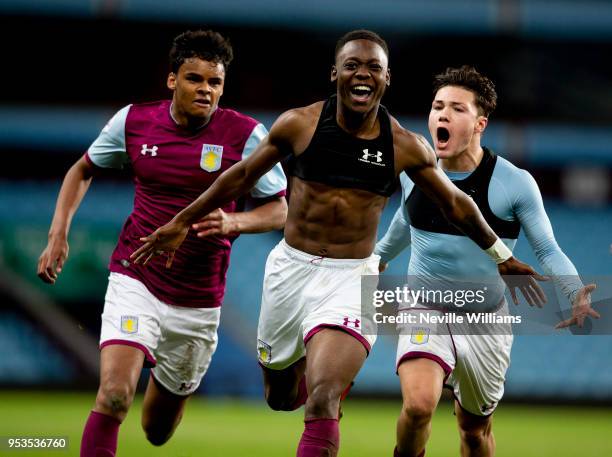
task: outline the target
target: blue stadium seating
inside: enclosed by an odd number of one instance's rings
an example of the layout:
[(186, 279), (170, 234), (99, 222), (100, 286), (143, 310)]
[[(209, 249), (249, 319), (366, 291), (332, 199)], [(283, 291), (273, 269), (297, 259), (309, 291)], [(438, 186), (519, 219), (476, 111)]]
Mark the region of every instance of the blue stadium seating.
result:
[(0, 313), (0, 345), (2, 352), (0, 359), (0, 384), (25, 385), (67, 384), (74, 378), (77, 373), (73, 365), (37, 328), (14, 312), (4, 311)]
[[(573, 336), (568, 333), (562, 336), (516, 336), (506, 387), (508, 397), (540, 397), (594, 399), (612, 399), (612, 363), (608, 360), (612, 349), (612, 336)], [(259, 311), (265, 257), (280, 238), (279, 232), (259, 235), (244, 235), (237, 240), (232, 254), (225, 305), (228, 312), (240, 315), (240, 323), (248, 328), (239, 329), (250, 337), (239, 341), (232, 336), (237, 334), (230, 321), (222, 319), (219, 347), (201, 391), (211, 394), (261, 395), (261, 378), (255, 358), (255, 334)], [(558, 242), (583, 275), (604, 275), (612, 271), (612, 257), (609, 252), (609, 225), (603, 222), (612, 219), (612, 207), (596, 208), (570, 207), (560, 202), (546, 201), (546, 207), (554, 228)], [(72, 372), (57, 360), (52, 347), (40, 342), (35, 330), (9, 316), (0, 319), (0, 343), (12, 357), (0, 357), (0, 382), (10, 370), (11, 378), (26, 383), (40, 376), (50, 378)], [(11, 222), (44, 229), (51, 217), (57, 185), (16, 184), (0, 183), (0, 220), (11, 218)], [(118, 229), (129, 211), (133, 193), (129, 184), (96, 183), (89, 193), (73, 225), (73, 230), (99, 224), (114, 224)], [(395, 338), (383, 335), (379, 340), (357, 380), (355, 391), (365, 393), (383, 392), (398, 393), (397, 378), (394, 374)], [(518, 258), (537, 266), (537, 262), (526, 240), (521, 238), (516, 251)], [(387, 204), (378, 233), (384, 233), (398, 204), (397, 196)], [(405, 274), (409, 254), (405, 252), (389, 266), (389, 274)], [(28, 346), (19, 352), (13, 348), (28, 340)], [(35, 357), (38, 362), (23, 362)], [(47, 366), (60, 367), (55, 371)], [(22, 198), (26, 194), (32, 198)]]

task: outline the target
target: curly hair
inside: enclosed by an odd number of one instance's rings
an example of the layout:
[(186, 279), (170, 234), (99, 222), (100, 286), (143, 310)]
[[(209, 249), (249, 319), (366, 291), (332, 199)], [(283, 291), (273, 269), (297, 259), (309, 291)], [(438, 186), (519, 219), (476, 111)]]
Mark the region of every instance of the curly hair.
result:
[(468, 65), (464, 65), (459, 68), (448, 67), (444, 72), (439, 74), (434, 77), (433, 90), (434, 96), (442, 87), (449, 86), (458, 86), (466, 89), (474, 93), (476, 105), (484, 116), (488, 117), (495, 109), (497, 105), (497, 95), (494, 83), (488, 78), (480, 73), (473, 67)]
[(211, 30), (198, 30), (194, 31), (187, 31), (175, 37), (169, 55), (170, 71), (176, 73), (185, 60), (191, 58), (196, 57), (208, 61), (223, 64), (226, 72), (233, 58), (233, 50), (229, 40), (225, 38), (220, 34)]

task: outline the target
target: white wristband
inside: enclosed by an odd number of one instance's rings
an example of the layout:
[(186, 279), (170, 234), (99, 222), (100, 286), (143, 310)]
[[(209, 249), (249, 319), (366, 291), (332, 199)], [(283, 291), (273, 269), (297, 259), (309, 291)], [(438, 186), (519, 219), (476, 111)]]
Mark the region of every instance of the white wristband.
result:
[(500, 264), (508, 260), (512, 255), (512, 251), (504, 244), (502, 240), (498, 238), (492, 246), (484, 251), (497, 263), (495, 264)]

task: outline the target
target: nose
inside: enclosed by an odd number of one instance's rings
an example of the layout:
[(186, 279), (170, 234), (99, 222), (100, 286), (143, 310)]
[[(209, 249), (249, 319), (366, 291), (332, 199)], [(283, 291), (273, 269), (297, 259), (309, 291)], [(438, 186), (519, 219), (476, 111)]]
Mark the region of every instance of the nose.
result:
[(361, 79), (367, 79), (370, 75), (369, 69), (368, 69), (366, 65), (361, 65), (357, 67), (356, 73), (356, 77), (360, 78)]
[(209, 84), (206, 82), (202, 82), (197, 88), (197, 93), (202, 94), (206, 94), (211, 92)]

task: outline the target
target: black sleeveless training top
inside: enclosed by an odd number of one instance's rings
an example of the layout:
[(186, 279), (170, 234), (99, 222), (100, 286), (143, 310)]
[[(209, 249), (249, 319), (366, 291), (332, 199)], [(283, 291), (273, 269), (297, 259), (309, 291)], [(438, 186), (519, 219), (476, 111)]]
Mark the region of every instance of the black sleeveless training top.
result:
[[(500, 238), (517, 239), (520, 232), (520, 222), (503, 220), (495, 215), (489, 206), (488, 189), (495, 165), (498, 157), (488, 149), (483, 147), (483, 157), (477, 168), (465, 179), (452, 181), (456, 186), (471, 197), (479, 208), (487, 222)], [(440, 233), (456, 235), (464, 235), (445, 218), (437, 205), (428, 198), (418, 187), (414, 186), (406, 202), (411, 225), (418, 229), (436, 233)]]
[(379, 110), (380, 134), (376, 139), (368, 140), (356, 138), (339, 127), (336, 120), (336, 110), (337, 102), (335, 94), (325, 102), (316, 129), (308, 147), (298, 156), (292, 155), (288, 162), (288, 173), (307, 181), (319, 182), (333, 187), (361, 189), (387, 197), (391, 196), (397, 187), (398, 180), (395, 174), (393, 140), (389, 115), (386, 109), (381, 104)]

